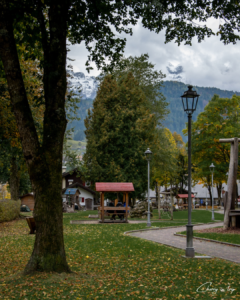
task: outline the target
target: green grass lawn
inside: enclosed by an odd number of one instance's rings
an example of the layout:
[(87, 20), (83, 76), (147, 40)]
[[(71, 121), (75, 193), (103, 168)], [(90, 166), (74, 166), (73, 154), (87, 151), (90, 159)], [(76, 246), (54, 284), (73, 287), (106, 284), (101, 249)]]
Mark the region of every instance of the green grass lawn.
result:
[[(184, 211), (177, 211), (173, 212), (173, 221), (170, 220), (170, 212), (162, 212), (161, 221), (167, 222), (171, 222), (175, 221), (180, 223), (187, 224), (188, 222), (188, 211), (186, 210)], [(193, 210), (192, 213), (192, 222), (195, 223), (206, 223), (211, 222), (212, 213), (210, 211), (200, 210)], [(89, 215), (98, 214), (98, 213), (97, 209), (93, 211), (80, 211), (74, 214), (74, 215), (73, 219), (84, 220), (94, 220), (88, 218)], [(153, 209), (153, 217), (150, 219), (153, 221), (159, 221), (157, 209)], [(221, 214), (217, 214), (216, 212), (215, 216), (215, 220), (219, 221), (223, 221), (224, 216)], [(129, 218), (129, 220), (144, 220), (141, 218)], [(65, 214), (64, 218), (68, 218), (68, 214)]]
[[(238, 234), (232, 234), (214, 233), (199, 233), (195, 231), (193, 231), (193, 233), (194, 237), (198, 237), (203, 238), (215, 240), (229, 243), (238, 244), (240, 245), (240, 235)], [(182, 234), (186, 235), (186, 231), (184, 231), (182, 232), (179, 233)], [(240, 254), (240, 250), (239, 248), (239, 252)]]
[[(25, 219), (9, 223), (0, 224), (0, 299), (74, 299), (117, 299), (207, 299), (240, 299), (240, 265), (218, 259), (202, 260), (181, 258), (185, 251), (129, 236), (124, 235), (124, 231), (146, 228), (146, 224), (102, 224), (76, 225), (70, 224), (70, 220), (78, 220), (90, 212), (81, 212), (73, 214), (64, 214), (64, 226), (65, 248), (69, 265), (74, 273), (68, 274), (51, 274), (41, 273), (30, 276), (22, 276), (22, 272), (30, 256), (35, 236), (28, 234), (29, 230)], [(175, 221), (157, 222), (152, 225), (163, 227), (183, 224)], [(216, 289), (216, 295), (206, 289), (206, 284), (204, 290), (198, 289), (203, 283), (212, 282), (211, 288)], [(192, 219), (199, 221), (205, 220), (205, 213), (201, 218), (200, 212)], [(181, 222), (187, 218), (183, 211), (177, 215)], [(235, 290), (231, 292), (230, 288)]]

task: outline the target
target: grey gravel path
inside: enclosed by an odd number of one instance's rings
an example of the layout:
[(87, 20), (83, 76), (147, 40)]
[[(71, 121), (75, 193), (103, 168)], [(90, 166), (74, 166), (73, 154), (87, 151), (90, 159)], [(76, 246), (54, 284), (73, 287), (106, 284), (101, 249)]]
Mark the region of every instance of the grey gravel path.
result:
[[(186, 250), (186, 238), (181, 237), (177, 236), (174, 236), (175, 233), (187, 230), (185, 225), (181, 227), (161, 229), (157, 230), (151, 230), (135, 232), (129, 233), (129, 235), (142, 238), (148, 240), (156, 242), (162, 244)], [(195, 250), (195, 253), (204, 254), (212, 257), (216, 257), (235, 262), (240, 264), (240, 248), (236, 247), (212, 242), (202, 241), (194, 239), (193, 242), (193, 246)], [(213, 224), (198, 225), (194, 226), (194, 230), (201, 229), (210, 228), (224, 225), (222, 221), (217, 223)]]

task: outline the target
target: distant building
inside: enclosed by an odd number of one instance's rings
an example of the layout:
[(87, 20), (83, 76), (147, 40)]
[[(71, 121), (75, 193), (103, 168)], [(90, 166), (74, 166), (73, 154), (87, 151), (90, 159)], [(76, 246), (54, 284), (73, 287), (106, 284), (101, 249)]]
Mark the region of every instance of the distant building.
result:
[(86, 209), (93, 209), (95, 198), (96, 192), (88, 187), (89, 183), (89, 182), (86, 183), (80, 175), (79, 177), (77, 170), (75, 169), (69, 172), (64, 172), (62, 175), (62, 197), (63, 201), (66, 201), (66, 198), (68, 194), (68, 191), (72, 189), (77, 189), (80, 191), (79, 198), (79, 203), (81, 206), (85, 206)]
[[(205, 203), (206, 199), (209, 203), (211, 201), (208, 189), (207, 187), (204, 187), (202, 183), (199, 183), (193, 186), (192, 185), (191, 191), (193, 195), (194, 193), (196, 203), (200, 203), (200, 200), (203, 200)], [(221, 203), (217, 203), (218, 201), (218, 195), (216, 186), (213, 186), (213, 196), (215, 204), (221, 205)], [(156, 192), (155, 190), (150, 190), (150, 200), (155, 201), (157, 201)], [(222, 198), (223, 196), (223, 195), (227, 189), (227, 187), (225, 183), (223, 183), (222, 188)], [(160, 193), (165, 191), (165, 187), (162, 186), (160, 190)], [(188, 193), (188, 186), (187, 186), (185, 187), (184, 188), (186, 193)], [(145, 198), (146, 200), (148, 196), (146, 191)], [(240, 190), (238, 187), (238, 195), (240, 195)], [(166, 187), (169, 189), (166, 191), (170, 191), (169, 187)], [(160, 194), (161, 197), (165, 197), (164, 196)]]
[(33, 193), (29, 193), (27, 194), (26, 194), (22, 196), (20, 196), (21, 201), (21, 205), (27, 205), (32, 212), (34, 210), (35, 200), (34, 195)]

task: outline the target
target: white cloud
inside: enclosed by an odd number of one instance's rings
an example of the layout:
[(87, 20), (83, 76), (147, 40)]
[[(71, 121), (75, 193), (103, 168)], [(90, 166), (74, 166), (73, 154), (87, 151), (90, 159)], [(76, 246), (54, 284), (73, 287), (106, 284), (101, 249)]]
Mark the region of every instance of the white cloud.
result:
[[(151, 62), (155, 64), (156, 69), (160, 70), (167, 75), (167, 79), (172, 80), (167, 68), (171, 63), (174, 68), (180, 66), (184, 69), (181, 74), (183, 82), (190, 83), (194, 85), (209, 87), (215, 87), (228, 90), (240, 91), (239, 76), (240, 78), (240, 58), (239, 60), (240, 47), (239, 43), (235, 45), (230, 44), (225, 46), (217, 37), (206, 38), (203, 42), (199, 43), (195, 37), (192, 46), (186, 45), (177, 46), (174, 42), (164, 44), (165, 39), (164, 32), (157, 34), (148, 30), (143, 28), (140, 22), (133, 29), (133, 36), (127, 36), (127, 44), (124, 55), (126, 56), (138, 56), (144, 53), (148, 53)], [(88, 53), (84, 45), (85, 44), (70, 46), (69, 57), (76, 59), (72, 64), (74, 67), (74, 71), (81, 71), (86, 73), (85, 64)], [(214, 27), (218, 26), (219, 22), (211, 20), (209, 23)], [(89, 74), (95, 76), (100, 73), (96, 69)]]

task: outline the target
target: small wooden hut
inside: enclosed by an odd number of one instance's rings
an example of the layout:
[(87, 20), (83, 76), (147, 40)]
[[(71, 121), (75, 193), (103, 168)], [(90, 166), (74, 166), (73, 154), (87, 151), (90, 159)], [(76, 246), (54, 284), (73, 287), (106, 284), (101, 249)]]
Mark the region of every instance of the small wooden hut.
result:
[(32, 212), (34, 209), (35, 201), (33, 193), (30, 193), (20, 196), (21, 201), (21, 205), (27, 205), (30, 209)]
[[(100, 206), (98, 209), (100, 213), (100, 221), (98, 222), (104, 223), (104, 216), (106, 211), (112, 211), (117, 214), (118, 214), (121, 210), (124, 215), (124, 221), (117, 221), (126, 223), (128, 222), (127, 217), (128, 219), (128, 210), (129, 212), (130, 208), (128, 205), (128, 193), (134, 191), (133, 183), (128, 183), (114, 182), (108, 183), (110, 182), (97, 182), (95, 185), (97, 193), (98, 192), (100, 192)], [(119, 193), (119, 192), (123, 193), (123, 200), (126, 204), (126, 206), (124, 207), (112, 207), (104, 206), (104, 193), (107, 192)]]

